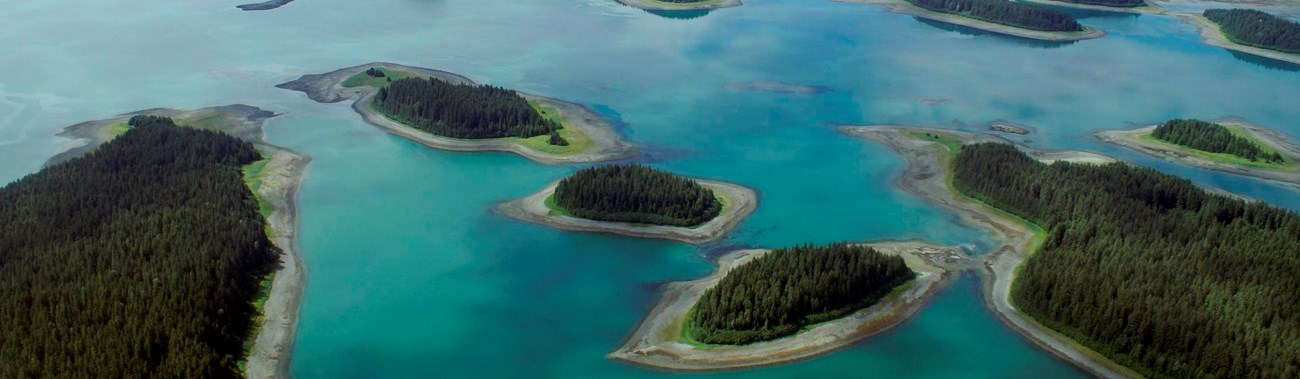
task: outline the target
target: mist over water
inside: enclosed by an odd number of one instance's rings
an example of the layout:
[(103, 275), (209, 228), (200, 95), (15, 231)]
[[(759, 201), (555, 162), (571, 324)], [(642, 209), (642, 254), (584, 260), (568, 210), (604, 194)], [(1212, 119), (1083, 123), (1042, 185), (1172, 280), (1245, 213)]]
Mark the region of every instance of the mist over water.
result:
[[(989, 245), (988, 234), (959, 225), (954, 216), (892, 187), (905, 162), (878, 144), (841, 136), (836, 125), (890, 123), (985, 130), (990, 121), (1001, 120), (1032, 126), (1034, 134), (1009, 137), (1040, 148), (1089, 150), (1118, 157), (1292, 209), (1300, 209), (1300, 196), (1285, 187), (1225, 174), (1185, 168), (1100, 143), (1091, 136), (1095, 130), (1125, 128), (1180, 117), (1238, 117), (1300, 137), (1300, 71), (1265, 64), (1201, 43), (1194, 27), (1167, 17), (1088, 15), (1080, 22), (1109, 32), (1103, 39), (1051, 45), (927, 23), (874, 6), (814, 0), (751, 0), (741, 7), (668, 18), (603, 0), (445, 0), (369, 2), (334, 0), (297, 1), (272, 12), (240, 12), (233, 2), (97, 2), (19, 2), (0, 9), (0, 141), (0, 182), (10, 182), (32, 172), (69, 142), (53, 135), (64, 126), (146, 108), (192, 108), (241, 102), (284, 114), (268, 122), (267, 139), (313, 156), (300, 196), (300, 240), (308, 280), (291, 372), (298, 378), (403, 377), (657, 377), (669, 375), (604, 359), (652, 308), (664, 283), (701, 277), (714, 269), (709, 257), (731, 248), (886, 239), (922, 239), (945, 244)], [(453, 71), (483, 82), (583, 103), (607, 118), (645, 154), (640, 161), (687, 175), (736, 182), (760, 191), (760, 207), (732, 236), (707, 246), (564, 232), (510, 220), (495, 213), (495, 204), (530, 193), (581, 166), (545, 166), (505, 153), (454, 153), (431, 150), (365, 125), (346, 104), (318, 104), (273, 84), (376, 60)], [(763, 369), (698, 375), (704, 377), (900, 376), (944, 378), (1082, 377), (1075, 369), (1024, 341), (984, 308), (978, 277), (965, 274), (913, 320), (864, 343), (809, 361)], [(777, 82), (830, 89), (808, 94), (732, 90), (734, 83)]]

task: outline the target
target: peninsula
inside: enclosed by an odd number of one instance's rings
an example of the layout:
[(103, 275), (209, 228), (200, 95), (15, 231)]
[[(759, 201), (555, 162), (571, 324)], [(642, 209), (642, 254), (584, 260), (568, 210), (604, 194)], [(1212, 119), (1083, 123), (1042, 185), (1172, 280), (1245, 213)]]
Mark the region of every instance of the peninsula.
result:
[(732, 183), (691, 179), (639, 165), (612, 165), (584, 169), (569, 177), (552, 183), (533, 195), (501, 204), (498, 208), (504, 214), (515, 219), (571, 231), (602, 232), (636, 237), (667, 239), (691, 243), (704, 243), (722, 237), (756, 209), (757, 192)]
[(620, 3), (632, 7), (639, 8), (644, 10), (661, 11), (686, 10), (702, 10), (715, 9), (740, 6), (743, 5), (742, 0), (615, 0)]
[(1203, 39), (1207, 44), (1244, 53), (1296, 64), (1300, 64), (1300, 23), (1255, 10), (1237, 9), (1228, 10), (1218, 9), (1209, 9), (1200, 14), (1177, 14), (1178, 17), (1196, 26)]
[(465, 77), (448, 72), (384, 63), (372, 63), (316, 75), (305, 75), (294, 81), (276, 85), (280, 88), (304, 92), (311, 99), (325, 104), (354, 99), (353, 108), (367, 122), (386, 131), (433, 148), (454, 151), (498, 151), (515, 153), (535, 161), (548, 164), (584, 163), (631, 158), (636, 153), (601, 117), (583, 106), (545, 97), (477, 84)]
[(834, 0), (839, 2), (880, 5), (892, 12), (906, 14), (925, 19), (969, 27), (999, 34), (1045, 41), (1064, 42), (1077, 41), (1105, 37), (1105, 31), (1078, 24), (1076, 20), (1068, 14), (1043, 7), (1001, 0), (963, 0), (947, 2), (939, 0)]
[[(1277, 181), (1295, 187), (1300, 187), (1300, 148), (1289, 142), (1287, 138), (1278, 132), (1239, 119), (1226, 119), (1213, 122), (1193, 120), (1174, 120), (1158, 125), (1152, 125), (1130, 130), (1101, 131), (1095, 134), (1100, 140), (1177, 163), (1200, 168)], [(1209, 130), (1190, 139), (1178, 140), (1170, 137), (1158, 138), (1154, 135), (1157, 129), (1183, 126), (1185, 124), (1194, 125)], [(1227, 151), (1229, 143), (1239, 147)]]
[[(59, 311), (40, 318), (57, 324), (58, 333), (48, 334), (44, 324), (5, 329), (29, 335), (9, 335), (4, 341), (22, 341), (23, 345), (50, 344), (43, 357), (26, 358), (12, 350), (15, 365), (0, 365), (1, 372), (49, 359), (40, 371), (57, 376), (138, 375), (284, 377), (297, 314), (303, 270), (294, 246), (295, 224), (293, 198), (308, 157), (260, 141), (262, 122), (275, 114), (251, 106), (234, 105), (189, 111), (153, 109), (67, 127), (61, 135), (82, 143), (51, 159), (41, 171), (1, 189), (0, 198), (13, 200), (22, 208), (6, 208), (0, 219), (8, 219), (12, 212), (34, 212), (53, 216), (6, 221), (18, 234), (0, 233), (0, 245), (26, 247), (7, 249), (5, 281), (19, 280), (27, 290), (4, 293), (36, 294), (47, 299), (27, 304), (32, 315), (59, 309), (80, 309), (73, 314)], [(59, 274), (45, 273), (39, 260), (57, 256), (63, 269)], [(49, 355), (68, 346), (81, 346), (76, 359)], [(42, 238), (42, 244), (16, 243), (14, 238)], [(168, 293), (164, 299), (187, 299), (181, 302), (158, 299), (157, 293)], [(159, 360), (139, 359), (139, 354), (151, 354)], [(70, 220), (98, 220), (83, 226)], [(46, 222), (58, 223), (60, 227), (41, 227)], [(125, 324), (109, 320), (134, 320)], [(232, 278), (231, 272), (247, 273)]]
[[(621, 347), (609, 354), (609, 358), (655, 368), (678, 371), (712, 371), (766, 366), (811, 358), (845, 347), (894, 327), (918, 312), (948, 281), (950, 271), (968, 267), (968, 259), (961, 249), (914, 242), (885, 241), (859, 245), (807, 246), (774, 250), (739, 250), (724, 255), (718, 261), (718, 268), (712, 275), (698, 280), (668, 284), (662, 298)], [(706, 334), (700, 324), (702, 309), (725, 313), (727, 308), (716, 300), (724, 295), (765, 300), (770, 304), (755, 307), (762, 308), (774, 320), (800, 315), (798, 324), (773, 328), (745, 328), (741, 331), (717, 331)], [(833, 266), (847, 269), (882, 261), (868, 275), (852, 280), (859, 285), (843, 287), (848, 291), (857, 290), (862, 294), (833, 301), (837, 291), (806, 287), (824, 280), (850, 280), (847, 273), (807, 270), (819, 260), (845, 261)], [(778, 277), (783, 278), (791, 297), (776, 298), (755, 296)], [(837, 309), (822, 314), (796, 293), (811, 297), (825, 292), (827, 303), (834, 303)], [(704, 343), (699, 338), (704, 337), (724, 340), (741, 338), (730, 343)], [(728, 316), (722, 321), (743, 319)]]
[[(966, 222), (991, 229), (1002, 243), (987, 259), (990, 307), (1012, 327), (1059, 356), (1100, 377), (1288, 376), (1295, 371), (1288, 352), (1297, 351), (1300, 328), (1291, 309), (1300, 303), (1294, 290), (1300, 279), (1284, 273), (1300, 269), (1291, 252), (1300, 250), (1300, 214), (1262, 204), (1211, 193), (1183, 179), (1123, 163), (1044, 163), (1022, 148), (963, 132), (884, 127), (846, 128), (845, 132), (879, 141), (908, 157), (909, 170), (900, 183), (927, 199), (957, 211)], [(1244, 351), (1241, 355), (1204, 354), (1211, 351)], [(1207, 304), (1231, 297), (1231, 307)], [(1249, 293), (1234, 290), (1243, 286), (1253, 288)], [(1194, 239), (1179, 238), (1175, 235), (1197, 235)]]

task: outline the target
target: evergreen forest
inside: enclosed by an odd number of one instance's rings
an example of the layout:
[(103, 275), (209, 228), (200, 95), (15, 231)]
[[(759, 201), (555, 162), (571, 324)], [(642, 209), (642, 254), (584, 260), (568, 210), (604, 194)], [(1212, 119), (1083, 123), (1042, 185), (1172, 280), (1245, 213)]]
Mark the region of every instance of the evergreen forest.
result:
[(1223, 153), (1233, 155), (1253, 161), (1264, 161), (1274, 163), (1281, 163), (1285, 160), (1282, 155), (1276, 152), (1267, 152), (1250, 140), (1234, 134), (1224, 126), (1204, 121), (1191, 119), (1172, 119), (1155, 128), (1152, 133), (1152, 137), (1170, 143), (1212, 153)]
[(1234, 42), (1250, 46), (1296, 54), (1300, 54), (1300, 23), (1272, 15), (1262, 11), (1246, 9), (1210, 9), (1204, 11), (1203, 15), (1208, 19), (1218, 24), (1222, 32)]
[(1209, 193), (1184, 179), (1121, 163), (1094, 165), (1059, 162), (1049, 165), (1038, 162), (1009, 145), (990, 143), (964, 146), (954, 159), (954, 186), (964, 194), (1041, 226), (1047, 233), (1040, 249), (1020, 267), (1010, 295), (1018, 308), (1045, 325), (1151, 378), (1300, 378), (1300, 249), (1300, 215), (1259, 202), (1250, 202)]
[(46, 168), (0, 189), (0, 324), (0, 377), (102, 378), (212, 378), (237, 377), (257, 311), (251, 303), (259, 291), (259, 282), (277, 267), (279, 250), (269, 242), (256, 199), (243, 181), (241, 167), (262, 158), (250, 143), (217, 132), (178, 127), (169, 118), (138, 116), (130, 120), (131, 129), (88, 155)]
[(1115, 7), (1139, 7), (1147, 4), (1143, 0), (1058, 0), (1069, 3)]
[(574, 216), (593, 220), (677, 226), (687, 227), (702, 224), (718, 216), (721, 212), (722, 206), (713, 191), (688, 178), (636, 164), (622, 164), (601, 166), (584, 169), (562, 180), (555, 189), (554, 202)]
[(916, 277), (900, 256), (881, 254), (867, 246), (837, 243), (823, 246), (806, 245), (777, 249), (731, 270), (713, 287), (705, 291), (691, 312), (688, 323), (691, 338), (704, 343), (738, 345), (774, 339), (794, 334), (806, 326), (836, 319), (873, 304), (898, 286)]
[(1066, 13), (1044, 7), (1003, 0), (906, 0), (917, 6), (932, 11), (952, 14), (1005, 25), (1034, 30), (1054, 32), (1074, 32), (1083, 30), (1074, 17)]
[(545, 118), (522, 97), (514, 91), (494, 86), (455, 84), (432, 78), (415, 78), (411, 77), (393, 81), (379, 91), (372, 102), (372, 108), (388, 117), (418, 129), (440, 136), (468, 139), (483, 139), (513, 137), (525, 138), (549, 134), (561, 128), (559, 123)]

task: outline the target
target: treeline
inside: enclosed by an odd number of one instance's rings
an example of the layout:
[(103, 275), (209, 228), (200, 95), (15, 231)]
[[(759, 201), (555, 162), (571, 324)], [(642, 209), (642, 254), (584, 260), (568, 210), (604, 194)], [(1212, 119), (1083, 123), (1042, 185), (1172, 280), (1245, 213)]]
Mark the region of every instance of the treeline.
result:
[(1137, 7), (1146, 5), (1145, 0), (1056, 0), (1064, 2), (1079, 4), (1104, 6), (1115, 7)]
[(954, 162), (954, 184), (962, 193), (1043, 226), (1048, 235), (1040, 250), (1028, 259), (1018, 273), (1011, 295), (1017, 307), (1046, 325), (1147, 376), (1161, 378), (1300, 378), (1300, 259), (1300, 214), (1264, 205), (1207, 193), (1187, 180), (1120, 163), (1099, 166), (1059, 162), (1051, 165), (1041, 164), (1006, 144), (980, 144), (963, 147)]
[(794, 334), (805, 326), (836, 319), (873, 304), (886, 295), (895, 287), (913, 279), (915, 275), (900, 256), (882, 255), (870, 247), (838, 243), (824, 246), (805, 245), (775, 250), (750, 262), (734, 268), (712, 288), (706, 290), (692, 310), (688, 323), (692, 337), (701, 342), (713, 344), (745, 344), (774, 339)]
[(562, 180), (555, 189), (554, 202), (575, 216), (594, 220), (680, 226), (693, 226), (702, 224), (718, 216), (722, 207), (712, 190), (702, 186), (694, 180), (636, 164), (624, 164), (586, 168)]
[(906, 0), (911, 3), (922, 8), (933, 11), (953, 14), (985, 21), (1033, 30), (1060, 32), (1082, 31), (1083, 29), (1072, 16), (1066, 13), (1043, 7), (1001, 0)]
[(455, 138), (478, 139), (513, 137), (525, 138), (549, 134), (562, 127), (558, 123), (544, 118), (522, 97), (513, 91), (501, 87), (455, 84), (432, 78), (405, 78), (392, 82), (375, 96), (372, 107), (382, 114), (411, 126), (437, 135)]
[(1268, 153), (1253, 142), (1245, 138), (1235, 135), (1224, 126), (1204, 121), (1191, 119), (1172, 119), (1153, 129), (1152, 137), (1160, 140), (1198, 150), (1214, 153), (1223, 153), (1233, 155), (1255, 161), (1262, 160), (1269, 162), (1281, 163), (1285, 160), (1282, 155), (1276, 152)]
[(280, 252), (269, 242), (256, 200), (242, 179), (241, 166), (262, 159), (251, 144), (221, 133), (173, 126), (171, 119), (143, 116), (131, 119), (132, 129), (86, 156), (47, 168), (0, 189), (0, 326), (0, 378), (41, 377), (74, 378), (85, 377), (238, 377), (237, 362), (244, 358), (243, 343), (249, 337), (256, 311), (250, 303), (259, 291), (259, 281), (274, 270)]
[(1290, 20), (1272, 15), (1261, 11), (1246, 9), (1210, 9), (1204, 11), (1203, 15), (1220, 26), (1220, 30), (1232, 41), (1241, 44), (1290, 53), (1300, 54), (1300, 24)]

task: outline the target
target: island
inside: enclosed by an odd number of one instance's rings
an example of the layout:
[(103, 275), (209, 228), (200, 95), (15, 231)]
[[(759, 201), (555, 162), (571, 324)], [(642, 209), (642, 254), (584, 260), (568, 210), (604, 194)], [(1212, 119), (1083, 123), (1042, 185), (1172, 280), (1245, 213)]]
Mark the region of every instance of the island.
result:
[(621, 164), (594, 167), (583, 169), (571, 176), (552, 183), (533, 195), (501, 204), (498, 208), (506, 217), (571, 231), (600, 232), (636, 237), (667, 239), (691, 243), (705, 243), (720, 238), (756, 209), (757, 192), (732, 183), (692, 179), (636, 164)]
[(236, 7), (244, 11), (256, 11), (271, 10), (279, 8), (292, 2), (294, 0), (271, 0), (263, 2), (239, 5)]
[(882, 5), (893, 12), (911, 15), (919, 18), (964, 26), (999, 34), (1045, 41), (1066, 42), (1099, 38), (1105, 35), (1104, 31), (1078, 24), (1074, 17), (1066, 13), (1044, 7), (1003, 0), (835, 0), (840, 2)]
[(1228, 119), (1212, 122), (1176, 119), (1157, 125), (1152, 125), (1130, 130), (1101, 131), (1094, 135), (1100, 140), (1177, 163), (1212, 170), (1276, 181), (1295, 187), (1300, 187), (1300, 148), (1291, 143), (1280, 133), (1239, 119)]
[(1033, 151), (971, 133), (890, 127), (849, 127), (845, 132), (884, 143), (908, 158), (909, 167), (902, 182), (923, 198), (957, 211), (964, 221), (992, 230), (1001, 242), (985, 263), (993, 280), (987, 288), (991, 308), (1017, 331), (1087, 371), (1102, 377), (1286, 377), (1294, 374), (1293, 352), (1300, 351), (1300, 317), (1293, 310), (1300, 302), (1300, 277), (1290, 274), (1300, 269), (1294, 252), (1300, 251), (1300, 215), (1264, 204), (1214, 194), (1186, 180), (1124, 163), (1068, 160), (1049, 164), (1034, 158)]
[(707, 10), (739, 6), (743, 5), (742, 0), (615, 0), (624, 5), (650, 11), (698, 10)]
[(1081, 9), (1093, 10), (1109, 12), (1144, 14), (1162, 14), (1167, 12), (1153, 3), (1143, 0), (1021, 0), (1025, 2)]
[(280, 88), (304, 92), (313, 101), (328, 103), (354, 99), (353, 108), (367, 122), (386, 131), (429, 147), (452, 151), (498, 151), (515, 153), (535, 161), (548, 164), (583, 163), (627, 159), (637, 154), (600, 116), (580, 105), (492, 86), (480, 85), (465, 77), (447, 72), (386, 63), (372, 63), (316, 75), (304, 75), (298, 80), (276, 85)]
[(1207, 44), (1239, 52), (1300, 65), (1300, 23), (1255, 10), (1241, 9), (1207, 9), (1201, 15), (1191, 14), (1181, 14), (1177, 16), (1197, 26), (1202, 37)]
[(1026, 135), (1032, 132), (1028, 126), (1021, 125), (1006, 121), (995, 121), (989, 124), (989, 129), (994, 131), (1011, 134)]
[[(653, 368), (680, 371), (714, 371), (767, 366), (811, 358), (851, 345), (902, 323), (920, 310), (952, 277), (951, 272), (970, 266), (968, 258), (960, 248), (937, 246), (915, 241), (886, 241), (864, 244), (807, 245), (775, 250), (738, 250), (720, 257), (716, 272), (699, 280), (667, 284), (663, 297), (621, 347), (607, 357)], [(816, 267), (837, 267), (833, 270), (820, 270)], [(785, 294), (772, 297), (772, 290)]]
[(238, 105), (189, 111), (153, 109), (67, 127), (62, 135), (83, 140), (84, 144), (51, 159), (43, 169), (0, 189), (0, 247), (6, 254), (0, 270), (0, 309), (4, 338), (0, 338), (0, 377), (22, 377), (37, 374), (58, 377), (104, 376), (247, 377), (266, 378), (284, 375), (254, 369), (262, 341), (274, 339), (276, 350), (287, 354), (296, 320), (302, 268), (292, 243), (295, 231), (293, 197), (308, 157), (261, 142), (261, 122), (275, 114), (250, 106)]

